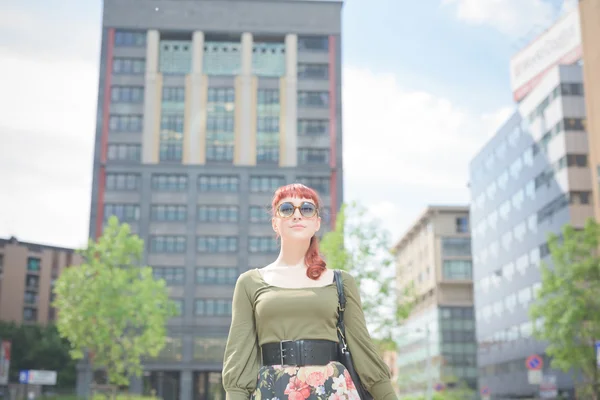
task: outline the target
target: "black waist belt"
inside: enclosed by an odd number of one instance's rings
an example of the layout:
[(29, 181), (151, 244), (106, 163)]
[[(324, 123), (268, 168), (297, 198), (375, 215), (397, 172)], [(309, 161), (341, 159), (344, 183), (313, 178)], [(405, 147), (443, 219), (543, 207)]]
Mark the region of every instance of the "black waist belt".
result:
[(337, 343), (332, 341), (324, 340), (298, 340), (294, 341), (288, 340), (274, 343), (269, 343), (262, 345), (262, 358), (264, 366), (275, 365), (306, 366), (309, 365), (325, 365), (338, 359)]

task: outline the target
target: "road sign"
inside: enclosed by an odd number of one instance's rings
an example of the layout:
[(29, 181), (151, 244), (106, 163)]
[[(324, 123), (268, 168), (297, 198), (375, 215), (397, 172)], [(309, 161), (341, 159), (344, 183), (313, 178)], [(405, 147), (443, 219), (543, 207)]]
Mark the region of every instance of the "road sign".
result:
[(529, 356), (526, 360), (525, 364), (527, 369), (530, 370), (541, 370), (543, 367), (543, 359), (538, 355), (534, 354), (534, 355)]
[(26, 370), (21, 370), (19, 374), (19, 382), (24, 384), (43, 385), (55, 385), (57, 378), (57, 371)]
[(490, 389), (488, 388), (490, 387), (484, 386), (481, 390), (481, 394), (484, 396), (489, 396), (491, 393)]
[(541, 383), (542, 379), (542, 371), (540, 370), (528, 370), (528, 383), (532, 385), (538, 385)]
[(539, 387), (540, 391), (540, 398), (544, 398), (553, 399), (558, 396), (558, 392), (556, 382), (556, 376), (552, 375), (545, 375)]

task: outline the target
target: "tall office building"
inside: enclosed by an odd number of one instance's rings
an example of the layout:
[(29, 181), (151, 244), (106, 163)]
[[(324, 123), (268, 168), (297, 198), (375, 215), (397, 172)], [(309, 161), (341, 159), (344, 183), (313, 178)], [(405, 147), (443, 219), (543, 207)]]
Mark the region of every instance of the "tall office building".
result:
[(488, 391), (492, 399), (537, 397), (540, 393), (535, 381), (530, 383), (525, 363), (526, 357), (536, 354), (544, 359), (543, 378), (547, 383), (555, 382), (559, 392), (572, 392), (572, 381), (569, 375), (550, 369), (544, 345), (532, 338), (532, 329), (536, 321), (530, 321), (528, 310), (540, 285), (540, 262), (550, 261), (546, 235), (552, 232), (558, 234), (566, 223), (581, 227), (587, 218), (593, 215), (591, 200), (591, 177), (588, 159), (588, 143), (585, 127), (585, 113), (581, 65), (559, 65), (549, 70), (539, 82), (519, 104), (518, 109), (470, 163), (471, 218), (473, 249), (474, 288), (478, 343), (479, 386)]
[[(271, 263), (279, 252), (267, 211), (274, 189), (281, 185), (300, 181), (318, 190), (325, 204), (325, 215), (332, 221), (342, 201), (341, 50), (341, 0), (202, 0), (104, 0), (96, 141), (91, 211), (90, 237), (98, 237), (108, 216), (116, 215), (146, 241), (145, 263), (153, 267), (156, 276), (166, 280), (172, 298), (178, 302), (181, 313), (169, 323), (168, 344), (158, 358), (146, 361), (144, 378), (131, 381), (134, 393), (153, 389), (164, 399), (224, 399), (221, 377), (223, 352), (230, 324), (232, 291), (239, 273)], [(90, 378), (84, 367), (79, 374), (78, 393), (85, 393)], [(324, 222), (321, 234), (328, 228)]]
[(81, 256), (75, 253), (73, 249), (63, 248), (33, 243), (22, 242), (14, 237), (6, 239), (0, 238), (0, 320), (21, 323), (33, 323), (44, 324), (55, 321), (56, 311), (51, 304), (54, 299), (52, 291), (55, 281), (63, 270), (67, 267), (80, 264), (82, 260)]
[(414, 395), (426, 392), (428, 383), (433, 390), (447, 384), (465, 383), (475, 389), (477, 376), (476, 357), (475, 326), (473, 307), (471, 247), (468, 206), (429, 206), (394, 247), (396, 262), (397, 287), (401, 290), (413, 284), (417, 295), (415, 308), (398, 333), (398, 345), (397, 368), (399, 390), (402, 395)]
[(579, 0), (579, 13), (581, 21), (581, 37), (583, 52), (584, 66), (583, 64), (584, 74), (585, 94), (587, 114), (587, 122), (586, 126), (590, 145), (589, 149), (590, 165), (592, 171), (595, 217), (600, 222), (600, 107), (600, 46), (598, 46), (598, 37), (600, 37), (600, 0)]

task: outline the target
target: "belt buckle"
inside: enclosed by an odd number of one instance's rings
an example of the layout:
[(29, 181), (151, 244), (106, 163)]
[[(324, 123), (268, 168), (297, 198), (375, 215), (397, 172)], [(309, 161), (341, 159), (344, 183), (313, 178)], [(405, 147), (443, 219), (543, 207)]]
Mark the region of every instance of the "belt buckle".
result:
[(279, 342), (280, 356), (280, 360), (281, 366), (284, 366), (284, 359), (283, 361), (284, 353), (285, 349), (283, 347), (283, 343), (288, 342), (292, 342), (292, 340), (283, 340)]

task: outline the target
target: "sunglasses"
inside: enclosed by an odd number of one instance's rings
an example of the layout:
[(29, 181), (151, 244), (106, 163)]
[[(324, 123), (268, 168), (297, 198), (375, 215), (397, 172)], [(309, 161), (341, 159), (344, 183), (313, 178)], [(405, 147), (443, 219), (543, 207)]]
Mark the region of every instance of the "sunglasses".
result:
[(308, 202), (303, 202), (300, 206), (296, 206), (290, 202), (281, 203), (277, 209), (277, 213), (280, 217), (287, 218), (291, 217), (295, 213), (296, 209), (299, 209), (302, 216), (306, 218), (311, 218), (318, 214), (317, 208), (315, 204)]

